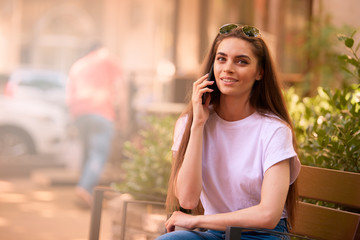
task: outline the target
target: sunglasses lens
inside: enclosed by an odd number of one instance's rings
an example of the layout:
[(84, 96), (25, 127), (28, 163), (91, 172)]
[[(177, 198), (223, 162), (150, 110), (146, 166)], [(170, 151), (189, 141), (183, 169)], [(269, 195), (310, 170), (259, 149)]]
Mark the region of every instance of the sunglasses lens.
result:
[(230, 32), (232, 30), (238, 27), (236, 24), (225, 24), (227, 25), (223, 25), (222, 28), (221, 26), (219, 32), (222, 34), (226, 34)]
[(242, 29), (245, 34), (249, 37), (256, 37), (260, 35), (260, 33), (258, 29), (254, 27), (250, 26), (244, 26)]
[[(261, 35), (259, 29), (256, 28), (251, 26), (246, 25), (242, 27), (242, 29), (243, 33), (249, 37), (257, 37)], [(226, 34), (230, 32), (234, 29), (240, 26), (237, 24), (226, 24), (221, 27), (220, 26), (219, 33), (222, 34)]]

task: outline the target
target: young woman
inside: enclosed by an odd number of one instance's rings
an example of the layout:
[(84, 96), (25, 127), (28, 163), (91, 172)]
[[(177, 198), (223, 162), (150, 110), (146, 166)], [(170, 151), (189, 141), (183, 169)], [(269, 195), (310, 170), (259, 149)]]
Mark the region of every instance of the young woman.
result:
[[(300, 164), (295, 151), (295, 140), (290, 119), (286, 108), (267, 46), (261, 37), (258, 29), (233, 23), (222, 26), (212, 45), (207, 61), (206, 72), (213, 66), (216, 81), (208, 81), (208, 73), (193, 83), (192, 99), (187, 109), (177, 121), (175, 128), (173, 151), (174, 159), (168, 194), (167, 207), (173, 213), (166, 223), (167, 234), (160, 236), (157, 240), (225, 239), (224, 232), (227, 226), (253, 227), (271, 229), (287, 232), (287, 223), (292, 223), (296, 198), (295, 182), (300, 170)], [(276, 237), (252, 232), (248, 232), (242, 235), (242, 239), (276, 239)], [(199, 228), (210, 229), (204, 232), (183, 230), (175, 232), (175, 227), (190, 229)], [(204, 215), (187, 214), (182, 211), (174, 211), (183, 208), (198, 214), (203, 207)], [(203, 105), (202, 95), (208, 92)]]

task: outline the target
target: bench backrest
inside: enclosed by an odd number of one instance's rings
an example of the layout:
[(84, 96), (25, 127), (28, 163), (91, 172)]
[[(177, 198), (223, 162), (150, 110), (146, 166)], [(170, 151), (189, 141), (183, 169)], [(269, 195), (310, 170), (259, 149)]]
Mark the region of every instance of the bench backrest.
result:
[(303, 202), (299, 203), (296, 213), (295, 225), (291, 232), (296, 234), (305, 235), (317, 239), (326, 239), (330, 240), (335, 239), (343, 240), (350, 239), (360, 239), (360, 174), (307, 166), (302, 166), (301, 172), (298, 181), (298, 189), (300, 198), (312, 199), (327, 202), (334, 203), (349, 209), (355, 210), (357, 213), (325, 207)]

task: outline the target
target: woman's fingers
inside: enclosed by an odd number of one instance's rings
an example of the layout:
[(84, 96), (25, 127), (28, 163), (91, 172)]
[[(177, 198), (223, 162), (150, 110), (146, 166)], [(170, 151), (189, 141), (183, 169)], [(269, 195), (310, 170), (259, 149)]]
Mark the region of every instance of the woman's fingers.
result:
[(202, 95), (205, 93), (211, 93), (213, 90), (210, 88), (207, 87), (215, 83), (212, 81), (207, 81), (208, 77), (208, 74), (206, 74), (198, 79), (198, 80), (194, 82), (193, 87), (193, 100), (198, 101), (196, 100), (201, 100)]
[(208, 77), (208, 74), (206, 74), (198, 79), (198, 80), (194, 82), (193, 87), (192, 99), (193, 111), (193, 122), (196, 122), (197, 125), (201, 125), (205, 123), (207, 120), (209, 116), (209, 110), (210, 96), (206, 96), (205, 104), (202, 104), (202, 98), (205, 93), (210, 93), (214, 90), (206, 86), (213, 84), (213, 82), (207, 81)]
[(175, 226), (173, 222), (173, 218), (171, 216), (165, 223), (165, 227), (167, 232), (171, 232), (175, 230)]
[(175, 231), (175, 226), (173, 225), (169, 225), (167, 226), (166, 227), (166, 232), (169, 232), (167, 233), (174, 231)]
[(213, 81), (208, 81), (208, 79), (209, 75), (207, 74), (203, 76), (198, 79), (198, 80), (194, 82), (194, 88), (204, 88), (208, 86), (213, 84), (215, 82)]
[(207, 80), (208, 76), (208, 74), (206, 74), (202, 76), (194, 82), (194, 85), (198, 85), (202, 83), (206, 80)]

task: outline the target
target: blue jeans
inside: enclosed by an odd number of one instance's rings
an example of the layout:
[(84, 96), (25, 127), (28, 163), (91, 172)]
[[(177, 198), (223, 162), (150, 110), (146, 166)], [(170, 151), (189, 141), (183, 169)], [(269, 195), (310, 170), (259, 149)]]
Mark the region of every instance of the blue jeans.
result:
[[(194, 231), (178, 230), (180, 231), (176, 231), (169, 233), (165, 234), (157, 238), (156, 240), (225, 240), (225, 232), (221, 231), (209, 230), (204, 232)], [(270, 240), (285, 239), (287, 240), (291, 238), (284, 236), (282, 238), (279, 236), (262, 233), (260, 233), (249, 231), (251, 232), (246, 232), (242, 233), (241, 239), (244, 240), (263, 239)], [(278, 224), (274, 229), (275, 231), (284, 232), (288, 232), (286, 219), (281, 219)]]
[(91, 194), (93, 190), (94, 186), (98, 184), (100, 178), (106, 162), (108, 158), (112, 141), (113, 133), (113, 125), (111, 121), (101, 116), (93, 114), (89, 114), (78, 117), (75, 121), (75, 123), (79, 131), (82, 139), (83, 147), (83, 167), (78, 186), (86, 190)]

